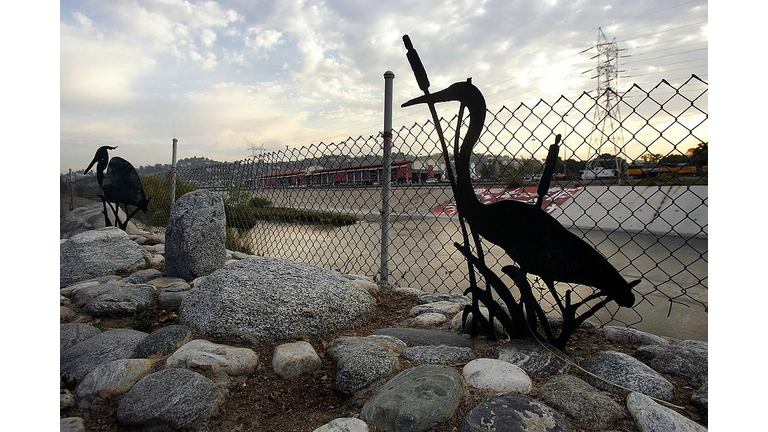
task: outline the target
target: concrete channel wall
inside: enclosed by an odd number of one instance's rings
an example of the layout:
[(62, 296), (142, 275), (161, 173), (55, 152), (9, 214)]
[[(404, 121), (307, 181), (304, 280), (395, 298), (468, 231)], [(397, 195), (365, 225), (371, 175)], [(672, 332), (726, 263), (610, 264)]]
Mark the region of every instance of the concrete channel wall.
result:
[(604, 231), (612, 231), (618, 229), (629, 232), (645, 232), (657, 235), (673, 235), (684, 237), (708, 238), (708, 186), (588, 186), (552, 213), (565, 227), (574, 226), (581, 229), (590, 229), (596, 226)]
[[(629, 232), (641, 232), (657, 235), (708, 238), (708, 186), (595, 186), (591, 185), (585, 187), (551, 213), (567, 228), (592, 229), (597, 228), (609, 232), (618, 229)], [(269, 199), (276, 206), (346, 213), (369, 219), (378, 219), (381, 209), (381, 189), (374, 187), (355, 188), (301, 188), (257, 189), (254, 193)], [(449, 186), (443, 184), (427, 186), (398, 186), (392, 188), (390, 205), (393, 217), (402, 219), (432, 217), (431, 210), (451, 200), (454, 196)]]

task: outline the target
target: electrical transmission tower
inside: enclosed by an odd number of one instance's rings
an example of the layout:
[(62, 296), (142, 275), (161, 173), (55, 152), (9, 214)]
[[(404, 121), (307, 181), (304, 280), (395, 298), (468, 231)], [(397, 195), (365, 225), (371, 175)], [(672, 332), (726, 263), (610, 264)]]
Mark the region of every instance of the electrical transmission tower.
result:
[[(619, 157), (625, 145), (621, 124), (621, 117), (618, 101), (618, 81), (619, 67), (619, 49), (615, 39), (609, 42), (603, 31), (599, 27), (597, 46), (598, 54), (593, 57), (598, 59), (596, 70), (597, 75), (591, 78), (597, 80), (597, 86), (596, 105), (593, 120), (595, 128), (590, 137), (590, 147), (596, 151), (596, 157), (591, 161), (595, 164), (593, 172), (600, 168), (607, 169), (615, 169), (620, 184), (622, 171), (627, 168)], [(611, 153), (615, 156), (610, 160), (599, 157), (605, 153)]]

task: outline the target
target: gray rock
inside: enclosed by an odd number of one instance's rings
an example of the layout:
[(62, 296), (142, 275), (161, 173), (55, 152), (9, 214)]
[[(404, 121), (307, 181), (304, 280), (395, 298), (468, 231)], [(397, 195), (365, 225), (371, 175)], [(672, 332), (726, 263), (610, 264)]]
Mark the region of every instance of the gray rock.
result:
[(364, 389), (370, 385), (388, 376), (396, 370), (399, 366), (398, 354), (389, 349), (378, 346), (373, 346), (357, 351), (344, 354), (337, 362), (336, 369), (336, 388), (340, 391), (346, 394), (353, 394)]
[(235, 259), (240, 260), (250, 258), (254, 256), (255, 255), (248, 254), (241, 252), (237, 251), (233, 251), (232, 253), (232, 257)]
[(587, 383), (600, 390), (608, 391), (624, 395), (630, 392), (626, 388), (646, 394), (665, 401), (671, 401), (674, 395), (674, 386), (656, 371), (629, 355), (614, 351), (601, 351), (582, 361), (579, 365), (586, 370), (609, 381), (625, 388), (618, 387), (596, 378), (587, 375)]
[(424, 363), (449, 364), (467, 361), (475, 358), (475, 354), (471, 347), (460, 347), (441, 345), (435, 346), (417, 346), (406, 348), (401, 355), (408, 360)]
[(163, 273), (159, 270), (153, 268), (151, 269), (144, 269), (133, 273), (124, 280), (127, 282), (133, 284), (144, 284), (150, 281), (158, 278), (163, 276)]
[[(60, 239), (68, 239), (83, 232), (105, 227), (105, 220), (103, 212), (103, 203), (96, 203), (83, 207), (77, 208), (69, 212), (60, 219)], [(126, 227), (126, 233), (133, 234), (141, 232), (133, 222), (129, 221)], [(110, 225), (114, 227), (114, 217), (112, 211), (108, 210), (108, 216), (110, 221)], [(126, 216), (123, 210), (119, 209), (118, 214), (121, 221), (125, 220)]]
[(129, 358), (140, 342), (146, 337), (148, 333), (127, 329), (114, 329), (99, 334), (83, 341), (63, 351), (60, 356), (60, 372), (68, 380), (79, 382), (93, 369), (99, 365), (113, 360)]
[(129, 238), (138, 244), (143, 246), (147, 242), (146, 238), (140, 235), (136, 234), (129, 234)]
[(684, 340), (677, 344), (677, 346), (691, 349), (695, 349), (704, 351), (708, 351), (708, 341), (688, 340)]
[(448, 301), (465, 305), (471, 304), (471, 299), (466, 296), (458, 294), (434, 293), (423, 293), (418, 296), (419, 303), (423, 304), (442, 301)]
[(328, 346), (326, 353), (332, 358), (337, 361), (349, 353), (356, 353), (372, 347), (381, 347), (400, 354), (407, 346), (404, 342), (394, 337), (383, 335), (375, 335), (365, 336), (367, 337), (344, 336), (334, 339)]
[(230, 376), (243, 375), (254, 371), (258, 364), (258, 356), (252, 349), (235, 347), (214, 343), (206, 340), (196, 339), (185, 344), (173, 353), (166, 361), (167, 368), (194, 368), (209, 371), (220, 371)]
[(677, 345), (646, 345), (638, 348), (635, 353), (634, 356), (658, 372), (668, 374), (701, 384), (708, 381), (708, 352), (704, 350)]
[(178, 312), (184, 299), (189, 295), (189, 291), (175, 291), (163, 290), (157, 293), (158, 303), (158, 308), (161, 310)]
[(708, 382), (700, 387), (698, 391), (691, 397), (691, 403), (703, 411), (706, 416), (708, 413)]
[(97, 335), (101, 333), (101, 330), (91, 325), (82, 323), (69, 323), (65, 324), (60, 324), (60, 352), (61, 352), (89, 338)]
[(395, 287), (390, 290), (394, 293), (411, 296), (418, 296), (421, 292), (422, 294), (422, 290), (416, 288), (408, 287)]
[(440, 325), (447, 321), (448, 318), (444, 315), (440, 313), (436, 313), (426, 312), (428, 313), (423, 313), (415, 317), (411, 320), (411, 324), (415, 326), (422, 326), (435, 327)]
[(406, 348), (405, 343), (393, 337), (381, 335), (372, 335), (364, 337), (343, 336), (332, 340), (326, 351), (327, 355), (337, 362), (336, 367), (336, 388), (347, 394), (353, 394), (388, 376), (399, 367), (398, 354)]
[(541, 388), (538, 393), (539, 398), (546, 404), (573, 419), (580, 424), (594, 430), (605, 430), (618, 420), (623, 417), (622, 407), (607, 396), (579, 378), (569, 375), (558, 375), (547, 381)]
[(65, 418), (60, 418), (60, 432), (85, 432), (85, 425), (83, 419), (79, 417), (69, 417)]
[[(450, 325), (453, 330), (458, 333), (471, 334), (471, 328), (474, 318), (474, 314), (470, 312), (467, 316), (466, 322), (463, 318), (464, 312), (462, 311), (453, 316)], [(501, 323), (498, 319), (494, 319), (493, 324), (495, 334), (497, 338), (502, 339), (507, 337), (506, 331)], [(489, 315), (488, 308), (481, 306), (479, 308), (481, 315), (487, 320)], [(479, 335), (487, 335), (488, 333), (483, 326), (478, 323), (477, 331)]]
[(403, 432), (427, 430), (451, 418), (462, 397), (463, 387), (461, 377), (455, 369), (447, 366), (429, 364), (407, 369), (397, 375), (377, 390), (365, 404), (360, 412), (361, 419), (383, 431), (394, 431)]
[(164, 243), (159, 243), (161, 244), (148, 245), (144, 245), (144, 247), (149, 253), (164, 255), (165, 251), (165, 247)]
[(516, 340), (504, 344), (496, 348), (493, 352), (492, 357), (517, 365), (530, 374), (538, 376), (546, 376), (566, 373), (568, 369), (568, 364), (560, 358), (559, 351), (550, 347), (546, 348), (533, 341)]
[(187, 282), (177, 278), (162, 278), (160, 279), (155, 279), (149, 282), (151, 285), (158, 287), (158, 292), (157, 296), (158, 300), (158, 307), (160, 310), (173, 311), (178, 311), (183, 300), (189, 293), (191, 286)]
[[(351, 281), (356, 280), (358, 280), (370, 282), (374, 282), (373, 278), (369, 276), (365, 275), (351, 274), (340, 274), (342, 277)], [(250, 257), (251, 256), (246, 256), (242, 258), (238, 258), (238, 259), (242, 259)]]
[(74, 395), (67, 389), (61, 388), (60, 391), (60, 410), (63, 410), (72, 407), (76, 405), (76, 400)]
[(76, 390), (80, 407), (88, 407), (93, 404), (102, 402), (111, 397), (123, 394), (130, 390), (135, 383), (151, 372), (152, 366), (151, 362), (145, 359), (118, 359), (99, 365), (86, 375), (82, 382), (77, 386)]
[(276, 347), (273, 353), (272, 364), (273, 370), (282, 377), (288, 379), (294, 378), (303, 374), (313, 372), (317, 370), (322, 366), (322, 362), (312, 346), (312, 345), (304, 341), (282, 344)]
[(453, 317), (459, 312), (463, 310), (465, 305), (448, 301), (438, 301), (414, 306), (409, 312), (409, 316), (416, 317), (425, 313), (439, 313), (448, 316)]
[(61, 242), (60, 247), (60, 288), (82, 281), (97, 277), (123, 272), (133, 272), (150, 263), (151, 255), (140, 246), (131, 240), (125, 232), (115, 227), (107, 227), (81, 233)]
[(374, 331), (374, 335), (387, 335), (401, 340), (409, 346), (443, 345), (461, 347), (472, 347), (473, 345), (471, 340), (462, 336), (449, 332), (436, 330), (407, 328), (385, 328)]
[(497, 393), (502, 393), (513, 392), (523, 394), (529, 394), (532, 389), (532, 381), (526, 372), (516, 365), (497, 359), (480, 358), (467, 363), (462, 370), (462, 374), (468, 385), (477, 388), (485, 390), (490, 390)]
[(364, 421), (354, 418), (338, 418), (314, 430), (313, 432), (367, 432), (370, 430)]
[(603, 330), (605, 338), (609, 341), (633, 345), (669, 345), (669, 342), (665, 339), (661, 337), (634, 329), (626, 327), (610, 326), (605, 326)]
[[(158, 290), (162, 290), (169, 287), (174, 286), (180, 287), (178, 290), (190, 290), (190, 285), (183, 279), (179, 278), (163, 277), (158, 277), (160, 278), (153, 279), (147, 282), (147, 284), (155, 286)], [(186, 289), (181, 287), (186, 286)]]
[(60, 289), (60, 294), (64, 296), (73, 296), (78, 290), (98, 285), (101, 283), (93, 279), (88, 281), (85, 281), (76, 283)]
[(671, 431), (690, 432), (700, 432), (707, 431), (707, 428), (700, 425), (685, 417), (673, 410), (657, 403), (647, 396), (637, 392), (632, 392), (627, 397), (627, 409), (641, 432)]
[(165, 270), (168, 277), (178, 277), (188, 281), (198, 277), (207, 275), (218, 269), (223, 267), (226, 257), (225, 243), (226, 235), (226, 220), (223, 200), (219, 195), (207, 190), (196, 190), (181, 196), (172, 207), (165, 235)]
[(88, 315), (96, 317), (109, 316), (130, 316), (151, 309), (154, 304), (154, 294), (155, 288), (150, 285), (142, 284), (144, 285), (133, 285), (122, 287), (109, 291), (98, 296), (92, 300), (85, 306), (84, 311)]
[(146, 376), (136, 383), (131, 390), (122, 397), (117, 408), (116, 417), (121, 424), (134, 427), (143, 427), (150, 426), (181, 429), (201, 425), (208, 417), (214, 413), (223, 399), (221, 392), (212, 381), (196, 372), (186, 369), (166, 369)]
[(468, 413), (464, 419), (460, 428), (460, 432), (484, 432), (488, 431), (507, 432), (530, 431), (567, 432), (571, 430), (566, 420), (560, 413), (541, 402), (526, 396), (512, 393), (490, 396), (484, 400)]
[(253, 257), (227, 266), (196, 282), (189, 294), (183, 301), (180, 308), (180, 321), (206, 336), (226, 340), (251, 342), (299, 339), (309, 336), (323, 334), (355, 326), (367, 317), (376, 304), (372, 296), (336, 274), (307, 264), (275, 258)]
[(163, 356), (171, 353), (192, 339), (192, 332), (189, 327), (182, 325), (169, 325), (151, 333), (138, 344), (134, 351), (132, 358), (148, 358), (152, 356)]
[(73, 298), (74, 302), (77, 307), (85, 307), (87, 303), (99, 296), (113, 290), (126, 286), (126, 285), (116, 281), (108, 281), (108, 282), (92, 285), (79, 289), (73, 293)]
[(60, 306), (60, 324), (70, 323), (78, 319), (78, 314), (74, 310), (67, 306)]

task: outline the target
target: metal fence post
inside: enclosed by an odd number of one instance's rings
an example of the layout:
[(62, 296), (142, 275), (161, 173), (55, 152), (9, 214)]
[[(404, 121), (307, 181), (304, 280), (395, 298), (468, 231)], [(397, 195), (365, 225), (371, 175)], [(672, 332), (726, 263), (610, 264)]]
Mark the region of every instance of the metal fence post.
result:
[(172, 153), (171, 176), (170, 194), (170, 198), (171, 208), (175, 203), (175, 197), (176, 175), (176, 168), (177, 146), (178, 141), (174, 136), (173, 140)]
[(73, 173), (71, 167), (69, 170), (70, 196), (70, 200), (69, 209), (71, 212), (74, 208), (74, 192)]
[(395, 77), (394, 73), (390, 71), (386, 71), (384, 75), (385, 81), (384, 116), (384, 133), (383, 131), (384, 144), (382, 186), (381, 236), (381, 254), (380, 279), (378, 284), (383, 287), (388, 287), (388, 264), (389, 256), (388, 252), (389, 242), (389, 225), (390, 209), (389, 205), (391, 182), (391, 155), (392, 131), (393, 81)]

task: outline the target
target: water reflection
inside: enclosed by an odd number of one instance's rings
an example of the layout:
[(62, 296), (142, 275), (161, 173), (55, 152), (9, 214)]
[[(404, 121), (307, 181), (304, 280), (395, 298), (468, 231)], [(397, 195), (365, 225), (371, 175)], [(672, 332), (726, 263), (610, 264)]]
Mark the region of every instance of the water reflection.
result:
[[(593, 317), (591, 321), (615, 325), (629, 324), (637, 329), (672, 338), (707, 340), (708, 336), (706, 304), (708, 300), (707, 240), (643, 234), (610, 233), (595, 230), (580, 234), (606, 256), (627, 280), (643, 279), (636, 288), (638, 301), (633, 309), (618, 308), (613, 304)], [(244, 235), (254, 254), (287, 258), (346, 273), (376, 275), (379, 269), (381, 231), (377, 221), (364, 221), (345, 227), (328, 227), (278, 223), (262, 221)], [(461, 292), (468, 287), (467, 264), (452, 243), (462, 241), (458, 222), (454, 219), (428, 217), (421, 219), (406, 219), (391, 222), (389, 283), (418, 288), (428, 292)], [(486, 261), (500, 274), (500, 267), (513, 263), (500, 248), (493, 246), (486, 251)], [(556, 288), (560, 294), (571, 288), (577, 295), (588, 296), (592, 288), (557, 284)], [(544, 301), (552, 305), (552, 299), (545, 289), (540, 291)], [(534, 281), (534, 286), (544, 287)]]

